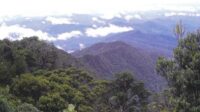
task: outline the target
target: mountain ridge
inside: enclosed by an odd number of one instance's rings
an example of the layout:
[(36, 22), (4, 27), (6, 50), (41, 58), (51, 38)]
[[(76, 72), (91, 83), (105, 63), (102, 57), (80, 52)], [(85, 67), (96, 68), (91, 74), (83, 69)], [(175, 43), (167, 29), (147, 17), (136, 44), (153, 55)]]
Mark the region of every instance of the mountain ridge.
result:
[(120, 41), (115, 41), (117, 42), (105, 43), (99, 43), (92, 46), (81, 51), (73, 53), (73, 55), (79, 58), (87, 67), (92, 69), (96, 73), (98, 77), (108, 79), (112, 79), (114, 75), (115, 74), (121, 72), (129, 72), (134, 73), (136, 78), (143, 81), (148, 88), (153, 91), (159, 91), (165, 88), (166, 84), (164, 79), (160, 76), (156, 74), (155, 69), (155, 60), (150, 53), (141, 49), (132, 47), (131, 45), (125, 43)]

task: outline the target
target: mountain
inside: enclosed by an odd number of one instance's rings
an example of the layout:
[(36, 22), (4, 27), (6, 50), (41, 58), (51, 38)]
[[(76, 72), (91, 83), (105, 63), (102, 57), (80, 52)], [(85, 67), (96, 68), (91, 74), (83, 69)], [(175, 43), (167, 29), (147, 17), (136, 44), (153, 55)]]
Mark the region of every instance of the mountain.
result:
[(107, 43), (99, 43), (91, 46), (91, 47), (83, 49), (83, 50), (73, 53), (73, 55), (80, 59), (87, 67), (92, 69), (100, 78), (111, 79), (113, 78), (114, 74), (121, 72), (129, 72), (134, 73), (136, 78), (143, 81), (148, 88), (153, 91), (159, 91), (166, 87), (166, 81), (160, 76), (156, 74), (155, 69), (156, 58), (160, 55), (155, 53), (152, 54), (149, 52), (139, 48), (133, 47), (132, 46), (125, 43), (124, 42), (116, 41), (117, 42)]
[(169, 35), (164, 34), (146, 33), (136, 30), (132, 31), (130, 31), (121, 33), (108, 36), (104, 41), (106, 42), (121, 41), (126, 43), (134, 47), (140, 48), (150, 52), (158, 52), (164, 56), (168, 56), (168, 57), (172, 55), (173, 48), (175, 48), (177, 44), (177, 39)]
[[(172, 50), (177, 44), (176, 40), (173, 34), (173, 29), (176, 23), (181, 19), (187, 32), (191, 32), (200, 28), (199, 16), (199, 12), (184, 12), (178, 11), (174, 12), (162, 10), (163, 11), (154, 11), (140, 12), (121, 14), (115, 15), (111, 18), (107, 18), (102, 15), (77, 14), (57, 16), (31, 17), (22, 17), (18, 16), (14, 17), (5, 17), (0, 23), (0, 31), (2, 36), (0, 39), (6, 38), (10, 38), (14, 40), (18, 40), (23, 39), (20, 37), (38, 36), (42, 40), (49, 41), (53, 43), (58, 47), (68, 52), (76, 51), (82, 49), (81, 45), (88, 47), (97, 43), (102, 42), (111, 42), (114, 40), (118, 41), (122, 41), (126, 38), (123, 37), (133, 39), (132, 43), (135, 46), (137, 43), (140, 48), (144, 46), (150, 47), (154, 46), (158, 46), (158, 49), (168, 55), (171, 55)], [(127, 28), (132, 28), (132, 31), (123, 30)], [(170, 47), (166, 50), (161, 47)], [(131, 35), (136, 38), (130, 38)], [(162, 41), (157, 41), (158, 39), (162, 39)], [(121, 38), (115, 38), (119, 36)], [(131, 44), (130, 42), (127, 44)]]

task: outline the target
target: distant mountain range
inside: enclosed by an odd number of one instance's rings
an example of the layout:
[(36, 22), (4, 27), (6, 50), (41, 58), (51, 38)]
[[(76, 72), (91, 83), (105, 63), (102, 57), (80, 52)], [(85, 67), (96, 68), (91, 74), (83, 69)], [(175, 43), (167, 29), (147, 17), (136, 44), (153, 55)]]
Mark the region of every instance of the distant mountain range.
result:
[(121, 72), (130, 72), (134, 74), (137, 79), (144, 81), (146, 86), (151, 90), (155, 91), (159, 91), (166, 87), (166, 82), (161, 76), (157, 75), (155, 69), (155, 65), (157, 58), (161, 54), (154, 52), (154, 53), (146, 51), (143, 49), (136, 48), (129, 45), (123, 42), (117, 41), (116, 42), (108, 43), (99, 43), (78, 52), (73, 53), (73, 55), (80, 59), (85, 65), (96, 73), (98, 77), (106, 79), (112, 79), (114, 75), (115, 74)]
[(34, 17), (11, 17), (13, 18), (6, 17), (2, 19), (0, 28), (0, 32), (5, 32), (1, 34), (0, 39), (5, 38), (9, 38), (13, 40), (22, 39), (19, 37), (39, 36), (43, 40), (49, 41), (55, 44), (59, 48), (71, 53), (72, 52), (88, 47), (99, 42), (103, 42), (122, 41), (135, 44), (137, 44), (139, 48), (145, 47), (156, 48), (164, 52), (168, 55), (170, 55), (172, 50), (176, 45), (176, 39), (175, 39), (172, 31), (176, 23), (181, 19), (187, 32), (196, 30), (200, 27), (200, 23), (199, 19), (200, 15), (198, 12), (177, 12), (166, 11), (162, 10), (164, 11), (139, 12), (123, 14), (119, 14), (111, 18), (107, 18), (101, 15), (75, 14), (68, 16), (65, 15), (61, 16)]
[[(182, 20), (186, 32), (190, 32), (200, 28), (200, 12), (186, 12), (154, 11), (149, 12), (139, 12), (123, 14), (119, 14), (111, 18), (107, 18), (101, 15), (74, 14), (72, 15), (37, 17), (5, 17), (0, 20), (0, 40), (7, 38), (11, 40), (20, 40), (24, 37), (37, 36), (42, 40), (54, 44), (57, 48), (62, 49), (57, 53), (59, 56), (56, 61), (60, 64), (57, 66), (70, 65), (74, 65), (85, 66), (92, 71), (96, 73), (99, 78), (112, 79), (114, 73), (125, 71), (134, 72), (137, 78), (144, 81), (147, 87), (154, 91), (158, 91), (166, 87), (166, 81), (160, 76), (155, 73), (155, 65), (156, 61), (159, 56), (171, 57), (173, 49), (177, 46), (177, 40), (174, 36), (173, 29), (176, 23), (180, 20)], [(79, 59), (74, 58), (71, 54), (66, 54), (64, 51), (71, 53)], [(44, 50), (47, 50), (46, 46)]]

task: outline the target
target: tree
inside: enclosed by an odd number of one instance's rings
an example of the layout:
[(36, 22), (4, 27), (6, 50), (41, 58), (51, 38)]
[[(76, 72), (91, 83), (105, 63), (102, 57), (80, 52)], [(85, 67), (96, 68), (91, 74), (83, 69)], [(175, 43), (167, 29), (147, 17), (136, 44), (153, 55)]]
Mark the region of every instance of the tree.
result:
[(133, 76), (129, 73), (119, 73), (121, 74), (117, 74), (115, 80), (114, 80), (110, 83), (110, 87), (105, 91), (107, 92), (102, 91), (103, 93), (102, 99), (100, 100), (101, 104), (105, 104), (103, 108), (105, 108), (103, 109), (98, 110), (98, 112), (104, 112), (102, 110), (109, 112), (130, 112), (141, 111), (145, 111), (146, 105), (147, 105), (147, 101), (149, 94), (149, 92), (145, 89), (144, 84), (140, 82), (133, 78)]
[(1, 97), (0, 98), (0, 112), (14, 112), (13, 109), (12, 109), (7, 101), (8, 100), (6, 100)]
[[(41, 77), (36, 77), (30, 74), (24, 74), (22, 75), (18, 78), (16, 78), (11, 86), (11, 93), (12, 93), (17, 96), (21, 98), (22, 99), (24, 100), (22, 101), (27, 101), (33, 103), (37, 101), (40, 97), (41, 96), (47, 93), (50, 89), (49, 85), (49, 81), (40, 76)], [(29, 100), (31, 101), (28, 101)]]
[(65, 100), (61, 97), (59, 93), (50, 93), (50, 94), (40, 97), (39, 102), (39, 107), (42, 111), (47, 112), (59, 112), (63, 110), (67, 107), (67, 102), (65, 102)]
[(174, 33), (177, 38), (179, 39), (183, 37), (185, 32), (185, 29), (183, 25), (181, 19), (176, 25), (174, 29)]
[(75, 110), (75, 106), (73, 104), (69, 104), (67, 109), (66, 109), (62, 112), (78, 112)]
[(25, 103), (21, 105), (17, 107), (17, 108), (16, 112), (40, 112), (38, 109), (31, 104), (29, 104)]
[(114, 93), (112, 97), (110, 97), (110, 102), (113, 107), (120, 110), (118, 111), (121, 112), (127, 112), (142, 111), (142, 107), (146, 107), (145, 106), (147, 103), (147, 99), (149, 94), (145, 88), (143, 83), (138, 81), (135, 79), (134, 79), (132, 75), (128, 73), (120, 73), (122, 74), (117, 74), (116, 77), (115, 81), (113, 83), (113, 89)]
[(171, 87), (171, 91), (175, 99), (178, 103), (177, 108), (176, 106), (177, 111), (192, 112), (199, 112), (200, 110), (200, 82), (200, 35), (200, 31), (196, 31), (198, 32), (188, 34), (186, 38), (182, 39), (181, 38), (177, 47), (174, 51), (174, 58), (172, 59), (159, 58), (157, 66), (157, 71), (167, 79), (170, 87)]

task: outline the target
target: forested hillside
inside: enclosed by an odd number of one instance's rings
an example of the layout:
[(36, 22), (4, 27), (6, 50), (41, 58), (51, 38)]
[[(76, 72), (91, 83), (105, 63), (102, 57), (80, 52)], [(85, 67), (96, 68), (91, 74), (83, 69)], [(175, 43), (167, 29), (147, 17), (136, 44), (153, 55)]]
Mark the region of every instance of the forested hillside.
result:
[[(0, 80), (0, 112), (77, 112), (200, 112), (200, 87), (199, 79), (200, 71), (200, 31), (190, 33), (185, 37), (178, 38), (179, 43), (171, 59), (162, 57), (158, 59), (156, 69), (158, 74), (165, 77), (170, 87), (160, 93), (150, 93), (145, 87), (143, 83), (134, 77), (137, 74), (123, 73), (118, 73), (110, 80), (104, 80), (96, 79), (92, 73), (82, 69), (78, 61), (70, 55), (65, 53), (57, 49), (52, 45), (38, 40), (35, 38), (24, 39), (21, 41), (15, 41), (13, 42), (6, 40), (1, 41), (0, 47), (1, 53)], [(55, 62), (59, 60), (56, 54), (62, 52), (65, 60)], [(45, 52), (50, 54), (48, 56), (43, 54)], [(53, 58), (50, 56), (56, 56)]]
[(72, 66), (81, 67), (81, 63), (76, 59), (69, 54), (63, 51), (56, 48), (53, 44), (49, 44), (43, 41), (39, 41), (37, 37), (32, 37), (30, 38), (26, 38), (20, 41), (15, 41), (13, 42), (5, 39), (5, 40), (0, 41), (0, 77), (0, 81), (4, 83), (10, 83), (12, 78), (23, 73), (32, 72), (41, 69), (51, 70), (59, 68), (64, 68)]
[(56, 48), (52, 45), (48, 43), (39, 40), (35, 37), (30, 38), (26, 38), (20, 41), (16, 41), (12, 42), (8, 40), (4, 40), (0, 42), (1, 61), (0, 72), (0, 112), (41, 112), (39, 111), (48, 112), (111, 112), (146, 111), (149, 93), (145, 88), (143, 83), (135, 79), (132, 75), (128, 73), (124, 73), (118, 74), (111, 80), (99, 80), (93, 77), (96, 76), (90, 72), (83, 70), (83, 69), (79, 61), (68, 54)]

